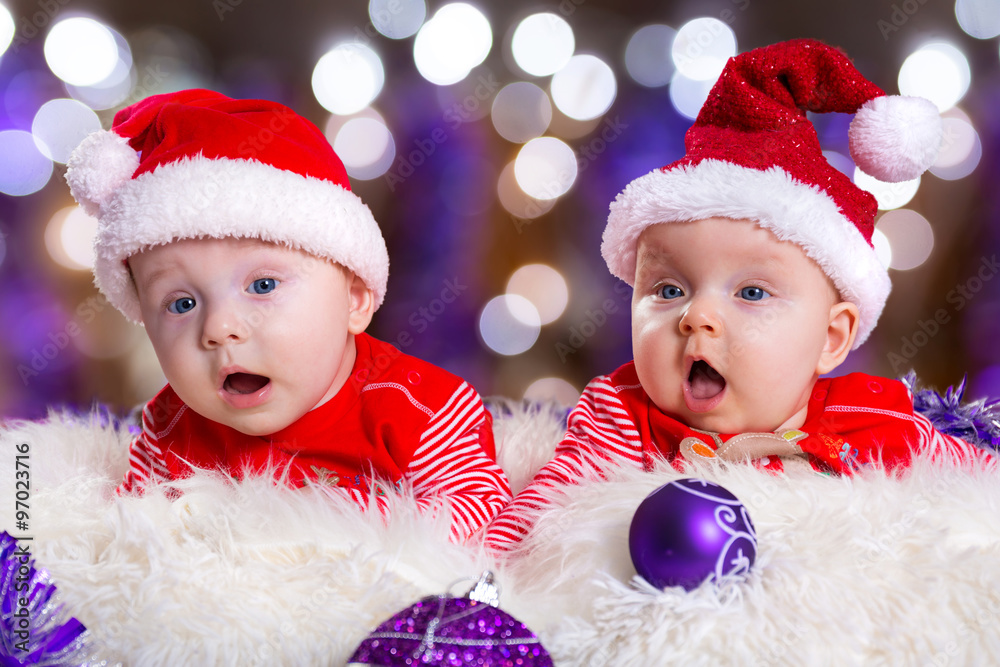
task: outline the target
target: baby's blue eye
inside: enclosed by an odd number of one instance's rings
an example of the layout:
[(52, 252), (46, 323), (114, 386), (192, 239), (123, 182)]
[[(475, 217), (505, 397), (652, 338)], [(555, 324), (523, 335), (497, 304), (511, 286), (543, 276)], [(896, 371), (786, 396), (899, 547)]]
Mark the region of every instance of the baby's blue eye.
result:
[(192, 297), (182, 297), (170, 303), (167, 307), (168, 311), (175, 314), (183, 314), (193, 309), (197, 303)]
[(677, 286), (673, 285), (664, 285), (659, 292), (659, 296), (665, 299), (670, 300), (682, 297), (684, 294), (683, 290)]
[(749, 301), (757, 301), (772, 296), (762, 288), (754, 286), (748, 286), (742, 288), (740, 292), (741, 299), (742, 298)]
[(266, 294), (271, 292), (276, 288), (278, 281), (272, 278), (262, 278), (254, 281), (247, 290), (257, 294)]

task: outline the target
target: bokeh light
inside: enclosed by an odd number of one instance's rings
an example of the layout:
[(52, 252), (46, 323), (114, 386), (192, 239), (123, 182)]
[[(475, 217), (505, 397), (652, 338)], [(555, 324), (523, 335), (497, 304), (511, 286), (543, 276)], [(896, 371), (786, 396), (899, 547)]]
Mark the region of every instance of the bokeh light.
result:
[(551, 83), (552, 102), (567, 116), (577, 120), (587, 120), (598, 117), (608, 110), (614, 101), (617, 93), (617, 85), (614, 73), (607, 64), (595, 56), (586, 54), (572, 57), (564, 68), (554, 74)]
[(340, 127), (332, 143), (335, 151), (342, 161), (349, 175), (360, 180), (369, 180), (380, 177), (390, 168), (395, 157), (395, 144), (391, 133), (381, 118), (360, 117), (350, 119)]
[(541, 200), (531, 197), (518, 185), (514, 170), (514, 162), (510, 162), (503, 169), (498, 179), (497, 192), (498, 198), (503, 208), (516, 218), (524, 220), (532, 220), (548, 212), (554, 206), (556, 199)]
[(44, 239), (46, 248), (51, 258), (60, 265), (73, 270), (89, 270), (93, 268), (94, 257), (93, 252), (93, 244), (97, 231), (97, 220), (86, 214), (79, 206), (71, 206), (59, 210), (50, 219), (45, 229)]
[(100, 110), (113, 108), (127, 99), (135, 82), (136, 76), (132, 66), (133, 62), (131, 48), (124, 36), (112, 29), (108, 28), (115, 40), (117, 49), (117, 62), (109, 75), (102, 80), (91, 85), (81, 86), (66, 84), (67, 91), (75, 99), (83, 103), (92, 109)]
[(562, 406), (568, 408), (575, 406), (581, 394), (574, 386), (564, 379), (556, 377), (544, 377), (536, 380), (527, 387), (523, 396), (524, 400), (543, 402), (553, 401)]
[(93, 110), (108, 110), (123, 104), (129, 97), (136, 82), (135, 70), (126, 71), (122, 79), (110, 82), (113, 77), (93, 86), (78, 86), (66, 85), (67, 90), (73, 99), (78, 100)]
[(36, 145), (41, 153), (55, 162), (66, 163), (72, 151), (88, 134), (101, 129), (100, 119), (94, 111), (83, 103), (70, 99), (55, 99), (47, 102), (37, 111), (32, 123), (32, 131)]
[(509, 356), (520, 354), (530, 349), (536, 341), (540, 332), (540, 320), (537, 311), (532, 303), (522, 296), (506, 294), (492, 298), (482, 310), (479, 320), (479, 331), (481, 339), (488, 349), (498, 354)]
[(889, 210), (898, 208), (907, 204), (918, 191), (921, 180), (919, 176), (915, 179), (896, 183), (889, 183), (876, 179), (855, 167), (854, 178), (854, 183), (859, 187), (875, 196), (880, 210)]
[(877, 228), (873, 231), (872, 238), (872, 244), (877, 258), (884, 268), (888, 269), (892, 262), (892, 251), (890, 243), (887, 237)]
[(698, 80), (690, 78), (677, 71), (672, 78), (669, 88), (669, 97), (675, 109), (686, 118), (695, 119), (706, 100), (715, 82), (714, 80)]
[(493, 101), (491, 115), (493, 124), (498, 133), (507, 140), (516, 143), (523, 143), (540, 136), (545, 132), (552, 120), (552, 107), (546, 92), (534, 84), (527, 82), (516, 82), (506, 86), (499, 91)]
[(645, 25), (635, 32), (629, 39), (625, 52), (625, 61), (626, 69), (633, 80), (646, 87), (660, 87), (669, 84), (675, 70), (671, 52), (673, 42), (677, 32), (669, 26), (659, 24)]
[(437, 85), (450, 85), (464, 79), (472, 69), (484, 61), (492, 46), (492, 30), (486, 17), (477, 8), (465, 3), (452, 3), (442, 7), (420, 28), (414, 41), (413, 53), (414, 61), (419, 73), (427, 80)]
[(564, 194), (572, 187), (578, 172), (577, 160), (573, 150), (562, 140), (552, 137), (541, 137), (527, 142), (520, 150), (514, 164), (514, 174), (518, 184), (524, 192), (535, 199), (546, 200), (556, 198)]
[(369, 16), (375, 29), (384, 36), (393, 39), (403, 39), (414, 35), (420, 28), (426, 17), (426, 3), (422, 0), (369, 0)]
[(16, 30), (14, 21), (9, 11), (4, 5), (0, 4), (0, 55), (1, 57), (10, 45)]
[(31, 133), (20, 130), (0, 131), (0, 192), (15, 196), (26, 196), (41, 190), (48, 182), (53, 172), (53, 162), (39, 150)]
[(889, 267), (896, 270), (909, 270), (919, 267), (927, 260), (934, 248), (934, 232), (928, 220), (915, 211), (908, 209), (896, 209), (883, 214), (877, 222), (877, 229), (886, 237), (891, 249)]
[(434, 87), (434, 94), (442, 113), (442, 117), (448, 124), (450, 130), (467, 123), (472, 123), (485, 118), (490, 114), (492, 101), (500, 84), (489, 68), (484, 65), (476, 68), (463, 79), (451, 85)]
[(526, 73), (535, 76), (545, 76), (552, 75), (566, 66), (575, 51), (575, 37), (572, 28), (564, 18), (552, 13), (538, 13), (527, 17), (519, 23), (512, 36), (511, 50), (515, 63)]
[(312, 73), (312, 87), (315, 97), (324, 108), (333, 113), (347, 115), (357, 112), (370, 104), (381, 92), (384, 82), (384, 69), (380, 58), (370, 47), (359, 43), (346, 43), (335, 47), (320, 58)]
[(1000, 4), (995, 0), (956, 0), (955, 7), (956, 18), (959, 25), (966, 34), (978, 39), (991, 39), (1000, 35)]
[(78, 86), (87, 86), (99, 83), (109, 77), (113, 72), (119, 60), (118, 49), (114, 35), (106, 26), (96, 20), (84, 17), (73, 17), (55, 23), (46, 37), (44, 44), (44, 56), (49, 67), (54, 74), (67, 83)]
[(942, 113), (957, 104), (965, 95), (971, 82), (971, 74), (967, 57), (956, 46), (943, 42), (934, 42), (923, 46), (906, 58), (900, 69), (898, 80), (900, 95), (925, 97), (934, 103)]
[(704, 17), (691, 20), (683, 25), (674, 37), (671, 48), (672, 59), (677, 70), (689, 79), (715, 81), (721, 73), (728, 59), (737, 54), (737, 44), (735, 34), (727, 24), (715, 18)]
[(982, 157), (982, 144), (978, 134), (966, 115), (957, 108), (953, 108), (946, 113), (943, 119), (943, 138), (940, 151), (934, 163), (930, 168), (931, 173), (944, 180), (956, 180), (966, 177), (976, 169)]
[[(569, 297), (568, 288), (565, 278), (555, 269), (545, 264), (529, 264), (519, 268), (509, 278), (506, 289), (507, 295), (517, 295), (528, 299), (535, 307), (540, 325), (548, 324), (559, 318), (565, 310)], [(525, 323), (531, 324), (533, 320)]]

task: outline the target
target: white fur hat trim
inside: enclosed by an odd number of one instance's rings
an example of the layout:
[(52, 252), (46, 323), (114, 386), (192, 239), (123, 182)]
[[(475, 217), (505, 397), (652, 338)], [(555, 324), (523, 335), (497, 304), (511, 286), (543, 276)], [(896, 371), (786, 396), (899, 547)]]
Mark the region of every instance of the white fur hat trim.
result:
[(358, 196), (329, 181), (308, 177), (251, 160), (211, 159), (200, 156), (171, 162), (123, 183), (100, 204), (98, 233), (95, 243), (95, 281), (111, 303), (133, 321), (140, 321), (138, 296), (124, 260), (141, 250), (184, 238), (253, 238), (287, 245), (343, 265), (359, 276), (374, 293), (376, 309), (383, 303), (387, 282), (389, 261), (385, 242), (371, 212)]
[(891, 289), (888, 273), (856, 226), (842, 214), (834, 200), (819, 188), (799, 182), (781, 168), (775, 167), (762, 171), (719, 160), (705, 160), (694, 165), (653, 171), (631, 182), (610, 206), (609, 220), (603, 235), (602, 254), (612, 273), (630, 285), (634, 283), (638, 237), (645, 228), (654, 224), (690, 221), (712, 217), (755, 220), (782, 240), (790, 241), (802, 247), (832, 281), (843, 299), (859, 306), (860, 324), (854, 347), (860, 346), (874, 329)]

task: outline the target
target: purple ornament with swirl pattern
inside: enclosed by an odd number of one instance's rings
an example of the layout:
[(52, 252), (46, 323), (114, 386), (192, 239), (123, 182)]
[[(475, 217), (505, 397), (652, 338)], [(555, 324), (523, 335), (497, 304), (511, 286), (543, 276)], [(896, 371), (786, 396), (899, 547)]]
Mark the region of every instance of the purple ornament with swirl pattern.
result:
[(735, 576), (748, 573), (756, 558), (756, 534), (746, 508), (731, 492), (715, 483), (695, 478), (684, 478), (663, 485), (647, 496), (638, 507), (633, 517), (629, 534), (629, 547), (633, 563), (639, 575), (655, 587), (681, 586), (687, 590), (693, 590), (707, 580), (719, 581), (724, 577)]

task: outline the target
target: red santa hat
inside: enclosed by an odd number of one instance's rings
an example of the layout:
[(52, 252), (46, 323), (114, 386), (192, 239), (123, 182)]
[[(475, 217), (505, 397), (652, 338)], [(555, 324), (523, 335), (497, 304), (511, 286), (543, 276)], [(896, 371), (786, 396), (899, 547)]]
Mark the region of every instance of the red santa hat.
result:
[(934, 162), (942, 139), (941, 120), (936, 107), (924, 98), (889, 96), (861, 75), (843, 53), (816, 40), (798, 39), (751, 51), (730, 59), (685, 138), (686, 154), (680, 160), (633, 180), (611, 205), (601, 251), (612, 273), (631, 285), (635, 275), (637, 238), (648, 225), (718, 217), (754, 220), (781, 239), (796, 243), (821, 267), (845, 299), (859, 306), (860, 322), (855, 348), (865, 341), (878, 320), (891, 288), (887, 270), (876, 257), (871, 240), (877, 208), (876, 199), (827, 162), (806, 111), (856, 113), (849, 130), (850, 154), (859, 168), (879, 180), (897, 182), (916, 178)]
[(263, 100), (236, 100), (209, 90), (196, 89), (152, 96), (116, 113), (111, 131), (102, 130), (89, 135), (71, 155), (66, 176), (73, 196), (99, 223), (95, 246), (95, 282), (112, 304), (134, 322), (140, 319), (138, 300), (125, 260), (145, 248), (191, 238), (254, 238), (286, 245), (337, 262), (357, 274), (374, 293), (376, 308), (383, 302), (388, 274), (388, 256), (384, 239), (368, 207), (352, 192), (344, 166), (319, 128), (283, 105)]

